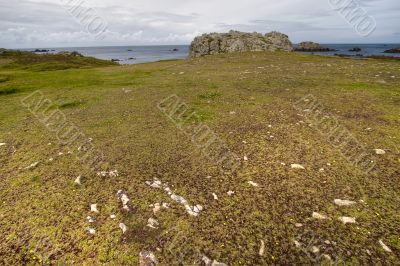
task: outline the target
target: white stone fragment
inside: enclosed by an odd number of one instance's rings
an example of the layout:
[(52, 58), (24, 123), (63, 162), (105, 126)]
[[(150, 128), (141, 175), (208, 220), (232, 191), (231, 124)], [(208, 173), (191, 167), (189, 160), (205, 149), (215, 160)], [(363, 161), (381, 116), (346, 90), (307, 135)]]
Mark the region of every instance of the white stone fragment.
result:
[(116, 217), (116, 215), (112, 214), (110, 216), (111, 219), (115, 219)]
[(162, 207), (167, 209), (170, 208), (170, 204), (168, 203), (164, 203), (166, 202), (162, 203)]
[(248, 181), (247, 183), (255, 187), (256, 187), (260, 186), (256, 183), (252, 181)]
[(139, 266), (150, 266), (148, 265), (154, 266), (158, 265), (158, 262), (155, 256), (152, 252), (148, 251), (141, 251), (139, 254)]
[(161, 188), (162, 183), (161, 182), (161, 181), (156, 178), (154, 178), (153, 182), (147, 181), (146, 180), (146, 184), (150, 186), (150, 187), (157, 188)]
[(314, 246), (312, 246), (311, 251), (314, 253), (319, 253), (319, 251), (320, 251), (318, 247)]
[(248, 157), (246, 156), (244, 156), (244, 161), (248, 161)]
[(212, 261), (211, 259), (204, 255), (202, 257), (202, 262), (203, 260), (204, 264), (208, 266), (209, 265), (211, 265)]
[(130, 211), (130, 207), (129, 204), (130, 200), (128, 196), (124, 193), (122, 192), (124, 191), (120, 190), (117, 193), (117, 195), (119, 200), (122, 204), (122, 206), (124, 210), (129, 212)]
[(305, 169), (304, 166), (303, 166), (299, 164), (291, 164), (291, 168), (294, 169)]
[(392, 251), (380, 238), (379, 243), (385, 251), (391, 253)]
[(212, 266), (228, 266), (224, 263), (222, 263), (215, 260), (214, 259), (211, 265)]
[(350, 206), (354, 204), (356, 204), (356, 202), (354, 201), (347, 200), (335, 199), (334, 202), (336, 205), (341, 206)]
[(92, 223), (94, 223), (95, 220), (93, 220), (95, 219), (90, 216), (87, 216), (86, 218), (87, 222)]
[(218, 200), (218, 196), (214, 193), (212, 193), (214, 200)]
[(147, 226), (151, 228), (156, 229), (158, 228), (159, 224), (157, 220), (153, 218), (149, 218), (148, 221)]
[(316, 212), (313, 212), (312, 214), (312, 218), (317, 219), (322, 219), (320, 220), (324, 219), (326, 219), (328, 218), (324, 215), (320, 214)]
[(229, 191), (226, 193), (230, 196), (231, 196), (236, 193), (233, 191)]
[(99, 213), (99, 212), (97, 208), (97, 204), (91, 204), (90, 207), (91, 212)]
[(33, 163), (24, 169), (30, 170), (28, 169), (31, 169), (36, 168), (39, 164), (39, 162), (35, 162)]
[(303, 224), (301, 223), (295, 223), (295, 227), (299, 227), (298, 228), (303, 226)]
[(232, 111), (228, 114), (233, 115), (237, 113), (234, 111)]
[(96, 230), (92, 228), (88, 228), (88, 230), (89, 234), (94, 235), (96, 232)]
[(339, 217), (338, 219), (344, 223), (342, 224), (352, 223), (356, 223), (356, 221), (354, 217)]
[(301, 243), (295, 240), (294, 239), (294, 243), (297, 248), (301, 247)]
[(260, 240), (261, 243), (259, 251), (259, 256), (263, 256), (265, 251), (265, 244), (263, 240)]
[(375, 153), (378, 155), (384, 155), (386, 153), (385, 150), (381, 149), (375, 149)]
[(128, 230), (127, 226), (123, 223), (121, 223), (120, 222), (119, 227), (122, 231), (123, 234)]
[(156, 203), (152, 206), (154, 206), (153, 211), (154, 215), (155, 214), (161, 209), (161, 207), (160, 203)]
[(7, 143), (0, 143), (0, 147), (3, 146), (7, 145), (5, 144)]
[(49, 158), (50, 163), (51, 162), (54, 161), (54, 158)]
[(81, 185), (81, 182), (82, 176), (78, 176), (75, 180), (74, 183), (78, 185)]

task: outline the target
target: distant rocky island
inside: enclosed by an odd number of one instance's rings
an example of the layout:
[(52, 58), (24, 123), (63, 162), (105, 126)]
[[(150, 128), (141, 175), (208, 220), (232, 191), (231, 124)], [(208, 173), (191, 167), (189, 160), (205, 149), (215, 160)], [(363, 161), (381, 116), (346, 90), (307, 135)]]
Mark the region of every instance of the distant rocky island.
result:
[(252, 33), (248, 33), (236, 31), (231, 31), (227, 33), (216, 33), (204, 34), (194, 39), (189, 48), (190, 57), (198, 57), (206, 55), (210, 55), (224, 53), (258, 51), (293, 51), (293, 45), (287, 35), (274, 31), (264, 35), (256, 32)]
[(295, 51), (308, 52), (325, 52), (336, 51), (335, 49), (327, 48), (329, 47), (324, 47), (322, 46), (318, 43), (308, 41), (306, 42), (301, 42), (295, 50)]

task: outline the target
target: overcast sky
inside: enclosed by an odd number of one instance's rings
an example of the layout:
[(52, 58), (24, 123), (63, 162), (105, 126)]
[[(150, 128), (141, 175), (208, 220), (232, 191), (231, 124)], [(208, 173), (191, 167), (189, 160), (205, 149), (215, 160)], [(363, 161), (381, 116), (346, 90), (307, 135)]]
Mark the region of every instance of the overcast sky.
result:
[[(366, 10), (367, 14), (376, 20), (376, 30), (367, 37), (361, 37), (329, 3), (342, 0), (191, 0), (10, 0), (0, 0), (0, 47), (11, 48), (60, 47), (77, 46), (138, 45), (181, 44), (188, 44), (197, 35), (207, 32), (224, 32), (233, 29), (244, 31), (256, 31), (264, 33), (275, 30), (288, 34), (293, 43), (309, 40), (325, 43), (400, 43), (400, 0), (358, 0), (359, 5)], [(69, 7), (73, 6), (78, 1), (82, 1), (82, 7), (94, 9), (100, 19), (106, 23), (107, 29), (100, 40), (87, 32), (85, 23), (81, 23), (68, 10), (66, 3), (70, 2)]]

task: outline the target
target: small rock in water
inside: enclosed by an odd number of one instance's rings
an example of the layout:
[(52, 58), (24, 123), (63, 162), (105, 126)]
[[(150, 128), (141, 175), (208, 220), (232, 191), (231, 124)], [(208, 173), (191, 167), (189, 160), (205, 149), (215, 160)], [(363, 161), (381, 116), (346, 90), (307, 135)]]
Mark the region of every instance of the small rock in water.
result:
[(304, 166), (303, 166), (299, 164), (291, 164), (291, 168), (294, 169), (305, 169)]
[(88, 228), (88, 230), (89, 234), (94, 235), (96, 232), (96, 230), (92, 228)]
[(262, 256), (263, 256), (265, 249), (265, 244), (263, 240), (261, 240), (261, 243), (259, 251), (259, 255)]
[(78, 185), (81, 185), (81, 182), (82, 176), (78, 176), (75, 180), (74, 183)]
[(379, 243), (385, 251), (391, 253), (392, 251), (385, 243), (384, 244), (382, 240), (379, 240)]
[(214, 200), (218, 200), (218, 196), (214, 193), (212, 193)]
[(381, 149), (375, 149), (375, 153), (378, 155), (384, 155), (386, 153), (385, 150)]
[(356, 202), (348, 200), (335, 199), (334, 202), (336, 205), (341, 206), (350, 206), (354, 204), (356, 204)]
[(158, 262), (155, 256), (152, 252), (148, 251), (143, 251), (139, 253), (139, 266), (154, 266), (158, 265)]
[(247, 183), (255, 187), (256, 187), (260, 186), (256, 183), (252, 181), (248, 181)]
[(148, 221), (147, 226), (154, 229), (157, 229), (159, 225), (158, 221), (153, 218), (149, 218)]
[(97, 204), (91, 204), (90, 207), (91, 212), (94, 212), (99, 213), (98, 209), (97, 208)]
[(328, 218), (324, 215), (320, 214), (316, 212), (313, 212), (312, 214), (312, 218), (317, 219), (326, 219)]
[(123, 234), (128, 230), (127, 226), (123, 223), (120, 223), (119, 226), (123, 233)]
[(341, 218), (337, 218), (345, 224), (350, 223), (356, 223), (356, 221), (354, 217), (339, 217)]
[(226, 193), (230, 196), (231, 196), (236, 192), (232, 191), (229, 191)]

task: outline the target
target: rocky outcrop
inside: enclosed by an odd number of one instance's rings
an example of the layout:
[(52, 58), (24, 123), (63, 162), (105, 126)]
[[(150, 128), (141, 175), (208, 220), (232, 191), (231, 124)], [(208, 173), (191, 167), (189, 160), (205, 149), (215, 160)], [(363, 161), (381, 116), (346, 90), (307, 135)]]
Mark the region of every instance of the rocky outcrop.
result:
[(358, 47), (354, 47), (354, 48), (348, 50), (351, 52), (361, 52), (362, 50), (362, 49)]
[(231, 31), (228, 33), (218, 33), (204, 34), (195, 38), (190, 46), (190, 57), (198, 57), (206, 55), (225, 53), (255, 51), (275, 51), (279, 50), (286, 51), (293, 51), (293, 46), (287, 35), (274, 31), (264, 35), (260, 33), (248, 33), (236, 31)]
[(399, 48), (395, 48), (384, 51), (384, 53), (400, 53), (400, 46)]
[(297, 51), (306, 52), (322, 52), (337, 51), (334, 49), (329, 49), (331, 48), (321, 46), (319, 43), (311, 42), (307, 41), (309, 42), (301, 42), (297, 47), (295, 50)]

